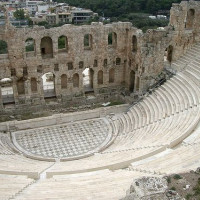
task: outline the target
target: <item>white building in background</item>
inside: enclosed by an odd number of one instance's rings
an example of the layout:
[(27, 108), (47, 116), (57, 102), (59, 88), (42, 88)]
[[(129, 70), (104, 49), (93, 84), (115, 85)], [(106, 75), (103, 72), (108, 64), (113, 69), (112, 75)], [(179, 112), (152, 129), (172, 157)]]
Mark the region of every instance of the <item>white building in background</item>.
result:
[(35, 14), (37, 11), (37, 5), (43, 2), (43, 0), (28, 0), (30, 1), (26, 1), (26, 9), (28, 9), (28, 10), (31, 15), (35, 15)]
[(167, 16), (163, 15), (157, 15), (157, 19), (167, 19)]
[(43, 13), (48, 11), (50, 7), (50, 5), (45, 3), (41, 3), (37, 5), (37, 12), (39, 13)]

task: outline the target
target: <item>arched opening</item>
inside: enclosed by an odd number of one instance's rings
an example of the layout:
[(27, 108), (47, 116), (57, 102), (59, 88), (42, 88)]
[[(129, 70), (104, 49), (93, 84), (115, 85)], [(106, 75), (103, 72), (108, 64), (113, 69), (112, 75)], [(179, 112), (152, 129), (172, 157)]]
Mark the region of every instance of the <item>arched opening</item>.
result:
[(9, 78), (4, 78), (3, 80), (2, 78), (0, 82), (1, 86), (1, 90), (2, 100), (3, 104), (11, 104), (15, 103), (14, 96), (13, 87), (13, 83), (11, 79)]
[(116, 65), (120, 65), (121, 63), (121, 58), (116, 58)]
[(130, 92), (134, 92), (135, 78), (135, 72), (132, 70), (130, 74), (130, 84), (129, 88)]
[(67, 37), (62, 35), (62, 37), (61, 35), (58, 39), (58, 52), (67, 52), (68, 50), (68, 41)]
[(26, 55), (27, 57), (32, 56), (36, 55), (35, 54), (35, 40), (32, 38), (28, 38), (25, 42), (25, 47)]
[(49, 98), (56, 97), (55, 88), (55, 75), (51, 72), (47, 72), (49, 73), (46, 73), (42, 76), (43, 84), (44, 98)]
[(110, 32), (108, 35), (108, 45), (112, 47), (116, 48), (117, 44), (117, 34), (114, 32)]
[(53, 43), (51, 38), (49, 37), (43, 37), (41, 40), (41, 46), (40, 44), (42, 58), (52, 58), (53, 56)]
[(92, 48), (92, 35), (90, 34), (85, 34), (84, 37), (84, 49), (89, 50), (93, 49)]
[(24, 95), (25, 93), (25, 82), (23, 78), (20, 78), (17, 82), (17, 87), (18, 95)]
[(132, 41), (132, 52), (136, 52), (137, 50), (137, 37), (134, 35), (133, 34)]
[(31, 78), (31, 92), (36, 93), (37, 91), (37, 82), (36, 78)]
[(73, 86), (74, 88), (79, 87), (79, 73), (78, 75), (77, 73), (73, 75)]
[(109, 83), (114, 83), (115, 73), (114, 69), (113, 68), (109, 70)]
[(98, 77), (97, 80), (98, 78), (98, 82), (99, 86), (101, 84), (103, 84), (103, 71), (101, 69), (98, 73)]
[(93, 79), (94, 73), (93, 69), (89, 68), (86, 68), (83, 72), (83, 88), (84, 86), (85, 93), (92, 92), (93, 92)]
[(186, 26), (187, 29), (192, 29), (194, 24), (195, 12), (195, 10), (193, 9), (189, 9), (187, 13), (187, 17)]
[(172, 62), (173, 56), (173, 46), (170, 45), (165, 51), (165, 53), (164, 60), (169, 62), (170, 64)]
[(67, 82), (68, 78), (67, 80), (67, 75), (65, 74), (64, 73), (61, 77), (61, 89), (66, 89), (67, 87)]
[(0, 54), (8, 54), (8, 47), (6, 42), (2, 40), (0, 40)]

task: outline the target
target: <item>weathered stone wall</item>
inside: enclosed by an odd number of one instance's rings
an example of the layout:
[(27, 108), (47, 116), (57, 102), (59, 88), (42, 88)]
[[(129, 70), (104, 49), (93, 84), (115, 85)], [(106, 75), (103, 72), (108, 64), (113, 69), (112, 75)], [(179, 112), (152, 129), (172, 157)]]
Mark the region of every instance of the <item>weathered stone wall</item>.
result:
[[(61, 27), (46, 29), (44, 27), (24, 28), (18, 29), (11, 26), (7, 23), (0, 31), (0, 40), (6, 41), (8, 46), (8, 54), (0, 55), (0, 80), (4, 78), (11, 78), (15, 105), (19, 107), (25, 105), (45, 105), (45, 102), (42, 77), (45, 73), (51, 72), (54, 76), (55, 92), (56, 101), (60, 104), (67, 102), (83, 101), (85, 94), (85, 90), (83, 86), (83, 72), (85, 68), (89, 68), (91, 73), (91, 86), (94, 93), (97, 97), (101, 98), (114, 95), (126, 90), (132, 92), (139, 93), (143, 92), (151, 85), (155, 83), (157, 77), (162, 71), (165, 65), (169, 65), (185, 53), (187, 49), (200, 40), (199, 36), (200, 10), (200, 2), (181, 2), (181, 4), (173, 4), (171, 11), (170, 22), (169, 26), (162, 30), (149, 30), (145, 33), (138, 29), (132, 27), (131, 23), (126, 22), (121, 22), (105, 25), (101, 23), (93, 23), (90, 25), (77, 26), (71, 25), (65, 25)], [(26, 52), (26, 41), (29, 37), (33, 39), (35, 48), (33, 52)], [(58, 49), (58, 39), (61, 35), (66, 37), (66, 49)], [(84, 46), (84, 36), (89, 33), (89, 46)], [(171, 58), (164, 62), (164, 55), (170, 52), (171, 47)], [(112, 44), (108, 43), (108, 34), (112, 32)], [(2, 98), (0, 94), (0, 108), (4, 111)]]

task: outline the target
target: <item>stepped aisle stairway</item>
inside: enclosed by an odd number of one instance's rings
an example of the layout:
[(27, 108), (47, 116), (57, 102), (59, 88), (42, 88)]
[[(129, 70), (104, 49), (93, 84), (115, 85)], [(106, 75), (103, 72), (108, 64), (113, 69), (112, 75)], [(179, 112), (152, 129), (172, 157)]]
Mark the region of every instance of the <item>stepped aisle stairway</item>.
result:
[(7, 155), (7, 147), (0, 144), (0, 151), (2, 152), (0, 166), (1, 174), (11, 168), (11, 171), (20, 172), (31, 170), (31, 165), (39, 174), (39, 179), (31, 184), (27, 181), (22, 188), (14, 195), (9, 199), (18, 199), (22, 200), (31, 199), (38, 200), (49, 199), (71, 199), (75, 200), (82, 199), (110, 200), (122, 198), (133, 179), (145, 175), (149, 176), (154, 175), (158, 176), (170, 173), (177, 173), (195, 169), (200, 166), (200, 149), (199, 145), (200, 141), (200, 86), (200, 44), (196, 44), (183, 55), (179, 60), (172, 64), (173, 69), (176, 70), (176, 74), (169, 80), (131, 108), (125, 113), (105, 117), (110, 123), (114, 136), (112, 143), (108, 148), (92, 156), (78, 160), (63, 162), (58, 161), (54, 163), (33, 160), (14, 153)]

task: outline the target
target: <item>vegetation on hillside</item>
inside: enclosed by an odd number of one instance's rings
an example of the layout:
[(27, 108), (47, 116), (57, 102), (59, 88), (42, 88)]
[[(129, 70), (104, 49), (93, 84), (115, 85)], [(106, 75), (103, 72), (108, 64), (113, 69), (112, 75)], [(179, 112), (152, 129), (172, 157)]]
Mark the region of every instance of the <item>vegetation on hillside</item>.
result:
[(179, 3), (182, 1), (180, 0), (118, 0), (112, 1), (114, 0), (55, 0), (59, 3), (68, 3), (69, 5), (84, 8), (90, 9), (95, 12), (97, 12), (100, 16), (104, 16), (111, 19), (108, 21), (104, 21), (105, 23), (109, 22), (122, 21), (128, 21), (132, 23), (135, 27), (140, 28), (144, 31), (145, 31), (150, 28), (154, 28), (166, 26), (167, 25), (169, 21), (165, 19), (150, 19), (149, 16), (150, 15), (165, 14), (169, 14), (169, 11), (172, 5), (172, 3)]
[(59, 3), (64, 2), (69, 4), (69, 5), (78, 7), (87, 8), (92, 10), (100, 15), (102, 15), (103, 12), (106, 17), (117, 17), (122, 15), (131, 13), (136, 12), (143, 12), (155, 14), (160, 10), (170, 10), (172, 3), (178, 3), (182, 1), (180, 0), (113, 0), (63, 0), (55, 0)]

